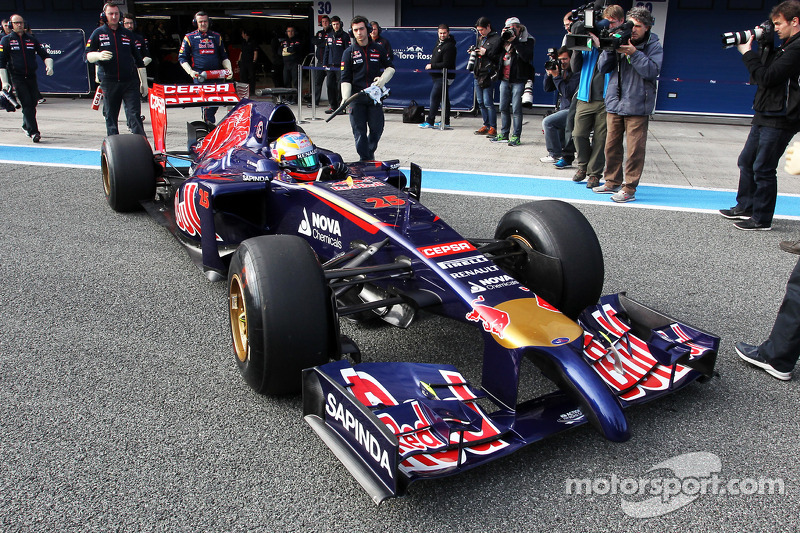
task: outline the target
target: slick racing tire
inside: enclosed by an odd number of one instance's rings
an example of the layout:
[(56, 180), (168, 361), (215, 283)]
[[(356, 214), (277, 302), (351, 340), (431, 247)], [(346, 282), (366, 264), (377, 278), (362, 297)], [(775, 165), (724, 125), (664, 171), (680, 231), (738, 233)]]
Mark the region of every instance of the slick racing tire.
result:
[[(596, 304), (601, 294), (604, 278), (604, 262), (601, 248), (595, 232), (583, 214), (570, 204), (555, 200), (544, 200), (524, 204), (512, 209), (502, 217), (496, 229), (495, 238), (512, 240), (524, 250), (535, 253), (498, 260), (498, 264), (523, 284), (567, 315), (574, 320), (587, 306)], [(542, 257), (534, 252), (555, 258), (557, 262)]]
[(253, 238), (243, 241), (233, 255), (228, 274), (229, 315), (236, 363), (248, 385), (261, 394), (277, 395), (298, 393), (301, 389), (301, 373), (303, 369), (323, 364), (329, 360), (333, 322), (332, 300), (318, 259), (308, 244), (296, 235), (272, 235)]
[(146, 138), (142, 135), (124, 134), (106, 137), (102, 143), (101, 159), (102, 182), (105, 196), (108, 203), (113, 210), (119, 212), (127, 212), (141, 210), (141, 201), (154, 199), (156, 188), (156, 179), (153, 154)]

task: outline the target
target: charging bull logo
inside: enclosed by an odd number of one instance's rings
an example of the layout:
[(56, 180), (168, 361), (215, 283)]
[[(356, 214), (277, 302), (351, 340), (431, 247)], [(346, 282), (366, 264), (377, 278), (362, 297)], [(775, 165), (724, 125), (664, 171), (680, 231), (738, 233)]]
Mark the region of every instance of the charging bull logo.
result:
[(466, 315), (467, 320), (476, 322), (481, 321), (485, 331), (497, 336), (499, 339), (503, 339), (505, 330), (510, 322), (509, 316), (506, 312), (493, 307), (482, 304), (484, 300), (483, 295), (472, 301), (473, 310)]

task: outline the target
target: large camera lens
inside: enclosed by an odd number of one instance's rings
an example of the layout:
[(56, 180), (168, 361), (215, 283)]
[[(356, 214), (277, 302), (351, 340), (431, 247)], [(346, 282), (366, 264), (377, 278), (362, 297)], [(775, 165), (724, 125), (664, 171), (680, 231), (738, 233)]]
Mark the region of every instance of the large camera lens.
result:
[(724, 48), (729, 48), (740, 44), (744, 44), (748, 42), (750, 38), (754, 35), (756, 40), (761, 40), (764, 30), (760, 27), (756, 27), (755, 29), (736, 32), (727, 32), (722, 34), (722, 43)]

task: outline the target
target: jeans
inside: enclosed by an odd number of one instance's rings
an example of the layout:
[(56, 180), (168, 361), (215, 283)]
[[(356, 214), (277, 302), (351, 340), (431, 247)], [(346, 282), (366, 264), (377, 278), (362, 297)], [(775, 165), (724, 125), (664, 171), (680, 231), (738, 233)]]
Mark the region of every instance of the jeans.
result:
[(563, 156), (564, 148), (566, 144), (565, 133), (569, 109), (567, 108), (558, 111), (544, 118), (542, 122), (545, 138), (546, 148), (549, 155), (555, 159), (559, 159)]
[[(442, 101), (443, 79), (441, 78), (433, 78), (433, 84), (430, 97), (429, 113), (427, 119), (428, 123), (433, 124), (435, 120), (435, 117), (439, 110)], [(443, 120), (446, 126), (450, 124), (450, 104), (449, 91), (446, 96), (445, 109), (443, 113)]]
[(146, 135), (140, 118), (141, 112), (141, 98), (139, 88), (139, 77), (127, 81), (119, 81), (105, 80), (100, 83), (104, 94), (105, 106), (104, 105), (107, 135), (115, 135), (119, 133), (118, 126), (118, 118), (121, 106), (124, 105), (127, 120), (132, 134)]
[(800, 305), (800, 259), (792, 271), (787, 284), (785, 295), (780, 307), (770, 335), (758, 348), (759, 354), (763, 357), (777, 370), (784, 372), (790, 372), (797, 363), (800, 352)]
[(776, 169), (780, 159), (788, 144), (794, 135), (794, 130), (786, 130), (763, 126), (753, 125), (738, 160), (740, 174), (737, 197), (737, 207), (745, 211), (752, 211), (752, 218), (755, 223), (761, 225), (771, 225), (777, 197), (777, 176)]
[(477, 79), (474, 82), (474, 88), (478, 105), (483, 119), (483, 125), (489, 128), (497, 128), (497, 120), (496, 109), (494, 103), (494, 83), (486, 88), (479, 87)]
[(11, 74), (11, 79), (20, 105), (22, 109), (23, 122), (22, 126), (26, 133), (31, 137), (39, 132), (36, 116), (36, 107), (38, 102), (39, 96), (38, 84), (35, 75), (28, 78)]
[(368, 102), (359, 100), (350, 105), (350, 121), (354, 136), (356, 148), (361, 161), (369, 161), (374, 160), (374, 154), (383, 132), (384, 128), (384, 116), (382, 106), (375, 104), (370, 98)]
[(503, 79), (500, 86), (501, 135), (508, 136), (510, 131), (512, 137), (520, 137), (522, 126), (522, 103), (521, 101), (525, 83), (512, 83)]

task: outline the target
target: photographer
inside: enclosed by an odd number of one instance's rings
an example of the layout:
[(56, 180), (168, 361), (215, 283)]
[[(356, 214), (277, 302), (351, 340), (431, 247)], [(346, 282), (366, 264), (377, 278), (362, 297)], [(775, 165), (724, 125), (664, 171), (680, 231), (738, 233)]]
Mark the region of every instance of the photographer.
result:
[(770, 15), (775, 32), (784, 43), (776, 50), (771, 50), (773, 44), (771, 35), (763, 42), (759, 42), (760, 53), (751, 50), (753, 37), (737, 47), (750, 74), (751, 82), (758, 85), (753, 104), (754, 114), (750, 132), (738, 159), (740, 173), (736, 205), (729, 209), (719, 210), (724, 218), (741, 220), (733, 225), (739, 230), (770, 230), (777, 197), (777, 176), (776, 169), (780, 158), (792, 137), (800, 128), (800, 88), (797, 83), (800, 72), (800, 3), (795, 1), (785, 1), (774, 7)]
[(548, 155), (539, 160), (545, 163), (554, 163), (563, 157), (567, 142), (566, 135), (566, 127), (572, 98), (578, 87), (579, 77), (574, 75), (570, 68), (571, 51), (563, 47), (554, 53), (555, 57), (545, 64), (547, 74), (544, 79), (544, 91), (549, 92), (558, 91), (558, 100), (555, 112), (544, 118), (542, 123)]
[[(534, 78), (534, 70), (531, 62), (534, 54), (534, 39), (516, 17), (512, 17), (506, 20), (504, 29), (501, 33), (502, 45), (502, 58), (500, 64), (500, 94), (501, 132), (491, 141), (508, 143), (508, 146), (519, 146), (522, 126), (522, 97), (526, 81)], [(513, 116), (513, 130), (512, 127), (512, 114)]]
[(476, 57), (473, 72), (476, 98), (478, 106), (481, 112), (483, 123), (482, 127), (474, 132), (477, 135), (485, 135), (490, 138), (494, 138), (497, 134), (497, 118), (494, 103), (494, 89), (499, 67), (499, 59), (502, 49), (502, 44), (500, 36), (492, 30), (490, 20), (486, 17), (480, 17), (476, 23), (478, 35), (474, 51)]
[[(433, 87), (430, 95), (429, 112), (426, 121), (419, 125), (420, 128), (435, 128), (440, 126), (434, 120), (441, 104), (444, 84), (451, 85), (455, 77), (456, 57), (457, 52), (455, 39), (450, 34), (448, 25), (440, 24), (438, 28), (438, 41), (432, 52), (431, 61), (424, 68), (429, 71), (433, 81)], [(450, 101), (449, 94), (445, 90), (445, 107), (442, 111), (444, 129), (450, 129)], [(442, 79), (442, 69), (448, 69), (447, 80)]]
[[(571, 68), (573, 72), (580, 72), (580, 80), (577, 94), (576, 110), (572, 135), (576, 150), (576, 173), (572, 178), (576, 183), (587, 179), (587, 188), (598, 187), (605, 166), (606, 114), (604, 99), (610, 76), (600, 73), (597, 68), (597, 63), (600, 53), (598, 37), (592, 34), (591, 38), (594, 45), (591, 50), (574, 53), (571, 60)], [(624, 10), (618, 5), (611, 5), (603, 10), (602, 17), (610, 23), (609, 29), (614, 29), (624, 22)], [(594, 130), (591, 144), (589, 135)]]
[[(605, 149), (606, 164), (604, 185), (595, 187), (593, 192), (611, 194), (611, 199), (616, 202), (627, 202), (635, 200), (635, 194), (644, 165), (649, 116), (655, 108), (656, 80), (660, 71), (663, 58), (663, 50), (657, 35), (651, 32), (654, 19), (646, 7), (634, 7), (627, 13), (627, 20), (633, 24), (629, 40), (614, 51), (604, 50), (598, 61), (598, 70), (602, 73), (611, 73), (605, 99), (607, 130)], [(623, 184), (622, 167), (624, 155), (623, 136), (627, 137), (627, 162), (625, 166), (625, 178)]]

